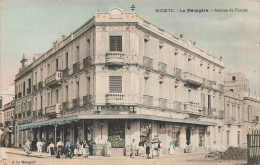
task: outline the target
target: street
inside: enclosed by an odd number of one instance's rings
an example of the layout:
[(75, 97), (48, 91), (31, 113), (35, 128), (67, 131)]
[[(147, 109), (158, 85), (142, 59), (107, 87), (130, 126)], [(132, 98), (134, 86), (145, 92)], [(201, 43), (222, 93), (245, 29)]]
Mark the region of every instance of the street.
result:
[[(152, 159), (146, 159), (142, 157), (128, 158), (130, 157), (111, 157), (91, 156), (88, 158), (78, 157), (76, 156), (72, 159), (68, 159), (62, 158), (58, 159), (54, 157), (49, 157), (47, 153), (43, 153), (41, 157), (37, 156), (36, 152), (33, 152), (30, 156), (26, 156), (24, 152), (20, 149), (6, 148), (1, 148), (1, 157), (6, 157), (6, 160), (1, 160), (1, 164), (12, 165), (18, 165), (16, 164), (25, 165), (68, 165), (79, 164), (112, 165), (122, 164), (127, 165), (146, 165), (157, 164), (170, 165), (174, 164), (179, 165), (215, 165), (213, 164), (222, 165), (242, 165), (247, 163), (244, 161), (235, 161), (229, 160), (227, 161), (217, 160), (209, 158), (205, 158), (205, 153), (188, 153), (186, 154), (182, 153), (178, 153), (174, 155), (166, 155), (161, 159), (156, 158)], [(4, 150), (6, 152), (6, 156), (2, 155)]]

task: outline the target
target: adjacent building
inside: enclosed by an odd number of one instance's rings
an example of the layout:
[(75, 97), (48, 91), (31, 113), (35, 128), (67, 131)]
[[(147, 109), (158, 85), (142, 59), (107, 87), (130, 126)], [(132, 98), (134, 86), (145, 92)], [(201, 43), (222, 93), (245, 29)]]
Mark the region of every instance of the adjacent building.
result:
[(260, 115), (260, 98), (257, 96), (250, 93), (249, 81), (244, 74), (240, 73), (227, 73), (225, 81), (225, 120), (225, 125), (226, 146), (232, 145), (233, 146), (238, 146), (247, 147), (247, 134), (253, 129), (260, 129), (259, 119)]
[(137, 143), (151, 141), (157, 134), (166, 152), (171, 140), (175, 142), (176, 150), (182, 151), (188, 144), (197, 150), (214, 149), (220, 149), (224, 147), (223, 143), (224, 94), (224, 77), (223, 73), (224, 65), (221, 60), (206, 53), (197, 48), (190, 42), (186, 42), (156, 26), (136, 16), (136, 14), (124, 12), (116, 7), (107, 13), (97, 14), (69, 36), (57, 41), (51, 49), (45, 53), (35, 55), (34, 62), (27, 66), (25, 54), (21, 62), (22, 67), (15, 79), (15, 146), (21, 146), (26, 139), (36, 140), (41, 138), (48, 143), (52, 141), (56, 143), (59, 138), (63, 141), (69, 140), (73, 144), (82, 139), (93, 140), (96, 144), (93, 150), (93, 155), (102, 155), (105, 142), (110, 138), (113, 153), (115, 147), (123, 155), (129, 155), (130, 144), (134, 138)]

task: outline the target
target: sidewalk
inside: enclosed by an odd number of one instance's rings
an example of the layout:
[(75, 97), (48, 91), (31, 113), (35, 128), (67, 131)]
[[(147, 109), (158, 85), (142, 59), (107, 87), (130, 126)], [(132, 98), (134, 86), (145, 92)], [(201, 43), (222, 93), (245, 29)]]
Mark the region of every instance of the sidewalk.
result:
[(5, 148), (6, 150), (6, 154), (15, 154), (24, 156), (33, 157), (45, 158), (49, 157), (49, 154), (45, 152), (42, 153), (41, 156), (38, 156), (37, 152), (35, 151), (31, 151), (33, 152), (29, 155), (26, 155), (25, 151), (23, 149), (11, 148)]

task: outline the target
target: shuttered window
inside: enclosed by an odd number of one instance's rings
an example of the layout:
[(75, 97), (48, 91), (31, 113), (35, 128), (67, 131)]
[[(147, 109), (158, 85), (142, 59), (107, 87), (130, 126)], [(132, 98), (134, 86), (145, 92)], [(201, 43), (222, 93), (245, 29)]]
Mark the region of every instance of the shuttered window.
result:
[(110, 36), (110, 51), (117, 51), (122, 52), (122, 36)]
[(109, 79), (109, 89), (110, 93), (122, 93), (122, 76), (110, 76)]

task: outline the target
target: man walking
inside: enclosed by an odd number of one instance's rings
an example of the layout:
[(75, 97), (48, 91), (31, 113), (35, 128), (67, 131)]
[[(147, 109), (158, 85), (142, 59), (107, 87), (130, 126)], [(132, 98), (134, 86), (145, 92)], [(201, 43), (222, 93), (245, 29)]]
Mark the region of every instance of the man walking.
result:
[(130, 156), (134, 158), (136, 153), (136, 147), (135, 140), (134, 138), (131, 144), (131, 155)]

